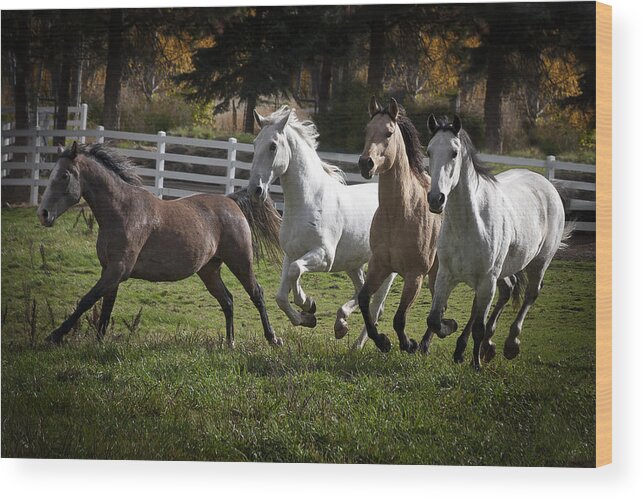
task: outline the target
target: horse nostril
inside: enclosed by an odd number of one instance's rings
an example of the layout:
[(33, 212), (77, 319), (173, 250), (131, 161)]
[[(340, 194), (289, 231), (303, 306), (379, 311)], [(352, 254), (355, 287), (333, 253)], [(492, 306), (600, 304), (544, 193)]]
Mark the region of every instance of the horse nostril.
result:
[(49, 217), (49, 213), (48, 210), (44, 209), (42, 209), (41, 212), (41, 216), (43, 219), (47, 219)]
[(374, 167), (374, 163), (372, 159), (372, 158), (369, 157), (368, 159), (368, 163), (367, 163), (369, 168), (372, 169)]
[(445, 199), (445, 195), (442, 193), (440, 193), (438, 198), (438, 202), (441, 206), (444, 203)]
[(261, 196), (263, 193), (263, 188), (259, 186), (255, 190), (255, 195), (257, 196)]

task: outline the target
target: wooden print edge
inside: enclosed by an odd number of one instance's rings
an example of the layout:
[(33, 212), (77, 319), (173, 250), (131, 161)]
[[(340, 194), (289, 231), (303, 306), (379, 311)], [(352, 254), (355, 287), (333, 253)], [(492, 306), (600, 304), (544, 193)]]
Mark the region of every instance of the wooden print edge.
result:
[(612, 182), (612, 146), (611, 142), (612, 128), (612, 6), (596, 2), (596, 175), (596, 322), (596, 466), (602, 466), (612, 462), (612, 346), (611, 342), (612, 328), (612, 208), (611, 202)]

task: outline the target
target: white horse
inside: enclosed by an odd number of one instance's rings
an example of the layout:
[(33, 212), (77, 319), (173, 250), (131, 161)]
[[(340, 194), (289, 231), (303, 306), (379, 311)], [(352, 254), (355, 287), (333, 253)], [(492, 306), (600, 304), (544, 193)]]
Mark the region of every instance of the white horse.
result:
[[(526, 279), (524, 301), (512, 325), (504, 346), (504, 357), (512, 360), (519, 352), (519, 336), (526, 315), (541, 290), (544, 274), (556, 252), (570, 231), (566, 230), (564, 207), (559, 194), (552, 184), (541, 175), (524, 169), (510, 170), (495, 176), (480, 162), (470, 139), (457, 116), (451, 124), (446, 119), (437, 121), (432, 114), (427, 121), (432, 137), (427, 148), (432, 185), (429, 195), (429, 207), (432, 212), (441, 213), (444, 209), (444, 218), (437, 251), (440, 263), (431, 310), (427, 320), (428, 330), (419, 348), (427, 349), (430, 332), (440, 333), (440, 320), (449, 296), (457, 283), (464, 282), (474, 289), (475, 295), (472, 312), (472, 330), (474, 342), (473, 361), (476, 368), (480, 368), (480, 356), (489, 361), (495, 354), (495, 346), (491, 340), (498, 318), (513, 291)], [(454, 359), (460, 362), (467, 343), (468, 332), (466, 327), (457, 343)], [(489, 322), (487, 318), (497, 285), (500, 289), (500, 297)]]
[[(255, 118), (261, 129), (254, 142), (254, 155), (249, 183), (249, 192), (265, 198), (272, 182), (279, 178), (283, 191), (285, 204), (280, 234), (280, 244), (285, 254), (282, 267), (281, 282), (275, 300), (294, 325), (309, 327), (316, 326), (315, 301), (303, 291), (299, 280), (304, 272), (346, 272), (352, 280), (355, 290), (355, 295), (338, 310), (334, 329), (336, 338), (343, 338), (348, 330), (347, 319), (358, 306), (357, 295), (364, 283), (364, 267), (371, 255), (369, 236), (371, 222), (378, 205), (378, 186), (374, 183), (349, 186), (345, 184), (343, 171), (322, 161), (316, 152), (318, 132), (311, 121), (300, 122), (293, 110), (285, 106), (268, 117), (263, 117), (254, 111)], [(377, 322), (383, 310), (384, 301), (396, 274), (391, 274), (373, 296), (371, 311), (373, 320)], [(367, 333), (364, 328), (352, 348), (361, 348), (367, 339)], [(295, 310), (288, 301), (292, 289), (295, 304), (302, 310)]]

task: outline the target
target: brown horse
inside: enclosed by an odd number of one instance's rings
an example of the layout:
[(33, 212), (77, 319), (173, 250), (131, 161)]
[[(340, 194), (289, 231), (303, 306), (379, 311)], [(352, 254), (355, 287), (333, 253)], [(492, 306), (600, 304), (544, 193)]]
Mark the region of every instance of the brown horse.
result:
[[(404, 285), (398, 309), (394, 317), (393, 327), (397, 333), (401, 350), (411, 353), (417, 351), (418, 343), (406, 336), (405, 329), (407, 311), (419, 294), (425, 274), (429, 273), (429, 288), (432, 295), (437, 272), (436, 245), (443, 217), (429, 212), (427, 197), (430, 190), (430, 177), (424, 173), (422, 163), (422, 150), (416, 129), (399, 107), (394, 98), (384, 110), (372, 96), (369, 107), (370, 121), (366, 128), (365, 148), (359, 159), (359, 166), (362, 176), (368, 179), (379, 173), (379, 205), (371, 224), (370, 241), (372, 253), (364, 286), (358, 296), (359, 304), (369, 336), (381, 351), (388, 352), (392, 345), (385, 335), (379, 334), (369, 312), (370, 297), (391, 273), (396, 272), (404, 278)], [(458, 329), (454, 320), (445, 319), (439, 336), (445, 336)]]
[(140, 179), (134, 172), (134, 165), (98, 144), (86, 148), (75, 143), (68, 150), (59, 149), (60, 155), (38, 209), (38, 216), (44, 226), (50, 227), (61, 214), (84, 198), (94, 214), (99, 227), (96, 250), (102, 269), (101, 277), (95, 285), (79, 302), (74, 312), (46, 338), (49, 342), (60, 343), (82, 314), (103, 298), (98, 330), (99, 340), (105, 333), (120, 284), (130, 277), (154, 282), (183, 280), (196, 272), (210, 293), (219, 303), (225, 315), (227, 343), (234, 345), (233, 298), (220, 277), (221, 266), (224, 262), (241, 283), (259, 312), (265, 336), (271, 345), (280, 345), (284, 342), (273, 333), (264, 304), (262, 288), (258, 284), (253, 271), (253, 254), (266, 253), (277, 256), (280, 217), (271, 204), (253, 201), (243, 190), (229, 197), (212, 194), (201, 194), (170, 201), (159, 199), (142, 187)]

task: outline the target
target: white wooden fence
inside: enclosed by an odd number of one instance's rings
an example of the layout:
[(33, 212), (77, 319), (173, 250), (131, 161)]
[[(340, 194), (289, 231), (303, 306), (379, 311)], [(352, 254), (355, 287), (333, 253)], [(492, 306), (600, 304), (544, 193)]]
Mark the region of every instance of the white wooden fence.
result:
[[(38, 128), (30, 130), (5, 129), (3, 125), (2, 136), (2, 186), (30, 186), (30, 203), (34, 205), (38, 203), (39, 188), (47, 185), (47, 178), (41, 178), (41, 172), (47, 172), (54, 167), (57, 148), (46, 144), (51, 137), (65, 137), (85, 142), (86, 137), (100, 143), (106, 140), (114, 141), (114, 146), (124, 143), (118, 150), (121, 154), (148, 163), (148, 167), (142, 166), (137, 169), (137, 173), (147, 180), (146, 188), (160, 197), (179, 197), (200, 192), (214, 192), (229, 193), (248, 184), (247, 175), (240, 172), (250, 170), (253, 145), (238, 143), (234, 138), (224, 141), (171, 136), (161, 131), (157, 135), (104, 130), (102, 126), (94, 130), (45, 130)], [(596, 166), (592, 165), (557, 161), (552, 155), (542, 160), (538, 159), (480, 154), (484, 162), (515, 167), (542, 168), (548, 179), (575, 192), (590, 193), (583, 196), (595, 199), (596, 181), (562, 180), (555, 176), (562, 171), (595, 174)], [(167, 168), (168, 164), (186, 164), (220, 168), (221, 175), (186, 172)], [(205, 156), (167, 152), (166, 146), (185, 146), (217, 152), (221, 157)], [(325, 160), (338, 163), (357, 164), (358, 155), (328, 152), (319, 152), (320, 157)], [(594, 200), (572, 198), (570, 202), (571, 211), (596, 211), (596, 205)], [(283, 209), (282, 192), (280, 185), (272, 185), (271, 190), (278, 209)], [(30, 137), (29, 146), (4, 145), (6, 141), (12, 141), (17, 137)], [(578, 231), (595, 231), (595, 222), (581, 222), (575, 223)], [(5, 175), (11, 170), (26, 170), (30, 174), (22, 178), (9, 178)], [(368, 182), (357, 174), (346, 173), (348, 183)], [(26, 161), (13, 161), (13, 154), (26, 154)], [(237, 153), (243, 153), (248, 161), (238, 160)], [(130, 143), (138, 143), (133, 149)]]

